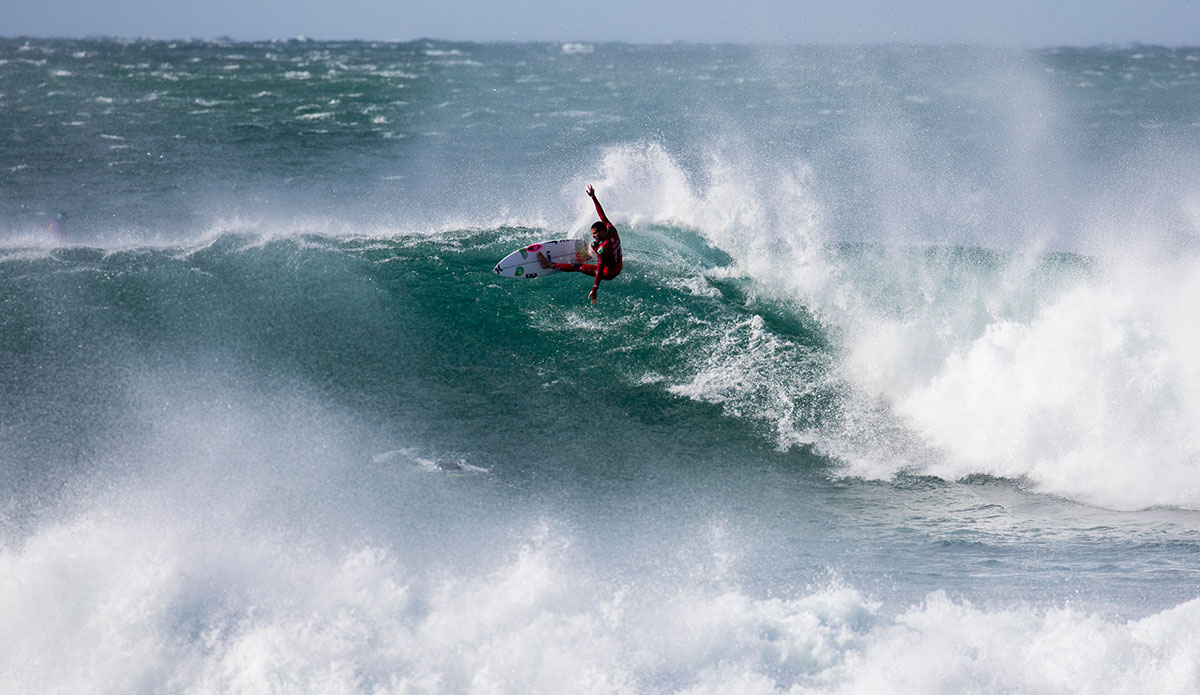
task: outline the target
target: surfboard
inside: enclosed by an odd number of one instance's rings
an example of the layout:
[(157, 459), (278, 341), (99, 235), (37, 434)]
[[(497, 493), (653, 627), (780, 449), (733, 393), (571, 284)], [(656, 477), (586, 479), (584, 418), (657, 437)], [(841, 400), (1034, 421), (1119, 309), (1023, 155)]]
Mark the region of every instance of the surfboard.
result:
[(542, 253), (552, 262), (565, 263), (587, 263), (593, 257), (586, 241), (582, 239), (561, 239), (536, 243), (517, 250), (504, 257), (494, 268), (494, 272), (503, 277), (510, 277), (532, 279), (561, 271), (551, 268), (542, 268), (537, 258), (538, 251)]

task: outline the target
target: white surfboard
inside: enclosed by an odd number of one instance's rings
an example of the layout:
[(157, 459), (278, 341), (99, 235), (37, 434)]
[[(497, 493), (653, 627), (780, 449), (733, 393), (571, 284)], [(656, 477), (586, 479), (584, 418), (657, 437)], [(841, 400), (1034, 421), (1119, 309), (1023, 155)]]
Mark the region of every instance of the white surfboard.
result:
[(538, 252), (543, 253), (551, 262), (564, 263), (589, 263), (593, 257), (586, 241), (581, 239), (561, 239), (532, 244), (507, 255), (495, 266), (494, 272), (503, 277), (511, 277), (532, 279), (561, 271), (551, 268), (542, 268), (537, 257)]

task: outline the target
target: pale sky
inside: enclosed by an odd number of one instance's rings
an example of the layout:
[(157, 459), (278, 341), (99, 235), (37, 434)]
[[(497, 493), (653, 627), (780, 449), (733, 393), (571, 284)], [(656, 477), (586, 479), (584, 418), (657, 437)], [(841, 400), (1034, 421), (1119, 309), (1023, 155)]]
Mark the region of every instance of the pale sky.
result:
[(213, 38), (225, 36), (241, 40), (281, 38), (400, 40), (423, 38), (475, 41), (615, 41), (661, 43), (670, 41), (811, 44), (915, 43), (920, 44), (968, 43), (1031, 46), (1145, 43), (1171, 45), (1200, 45), (1200, 0), (692, 0), (616, 0), (574, 3), (564, 0), (461, 1), (457, 0), (213, 0), (186, 3), (173, 0), (0, 0), (0, 36), (70, 37), (103, 36), (163, 38)]

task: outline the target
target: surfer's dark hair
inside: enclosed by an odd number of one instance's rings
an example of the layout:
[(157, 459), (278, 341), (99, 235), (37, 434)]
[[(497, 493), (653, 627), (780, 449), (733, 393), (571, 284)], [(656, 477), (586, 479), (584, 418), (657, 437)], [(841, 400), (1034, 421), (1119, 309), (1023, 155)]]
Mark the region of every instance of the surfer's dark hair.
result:
[(604, 223), (600, 221), (596, 221), (591, 227), (591, 230), (606, 231), (606, 227)]

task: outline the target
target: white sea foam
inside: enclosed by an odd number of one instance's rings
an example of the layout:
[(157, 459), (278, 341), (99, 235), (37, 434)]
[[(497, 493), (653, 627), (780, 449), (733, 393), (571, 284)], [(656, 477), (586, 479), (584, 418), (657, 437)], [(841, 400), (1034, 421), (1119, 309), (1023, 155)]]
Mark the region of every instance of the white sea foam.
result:
[[(1187, 316), (1200, 297), (1200, 260), (1184, 258), (1169, 262), (1127, 261), (1102, 268), (1059, 289), (1041, 287), (1020, 261), (1012, 263), (1009, 277), (976, 285), (973, 293), (911, 298), (899, 316), (881, 310), (860, 294), (840, 323), (845, 349), (840, 371), (863, 395), (877, 394), (912, 436), (904, 454), (880, 457), (868, 450), (842, 451), (850, 473), (871, 478), (888, 478), (903, 470), (915, 470), (949, 479), (980, 473), (1024, 480), (1035, 489), (1110, 508), (1137, 509), (1160, 505), (1200, 509), (1200, 363), (1200, 336)], [(1011, 310), (1013, 303), (1033, 306), (1031, 313)], [(878, 433), (886, 419), (875, 419), (869, 429)], [(862, 285), (850, 285), (851, 294), (868, 289)], [(889, 287), (885, 277), (873, 287)], [(894, 447), (885, 436), (878, 444)]]
[(388, 451), (376, 455), (371, 458), (375, 463), (388, 464), (399, 462), (405, 462), (431, 472), (455, 472), (488, 473), (487, 469), (471, 464), (461, 457), (431, 457), (423, 455), (414, 448), (404, 448), (406, 449)]
[(935, 592), (915, 605), (888, 607), (836, 582), (785, 598), (757, 597), (737, 587), (659, 583), (614, 585), (578, 559), (567, 540), (542, 527), (514, 545), (501, 562), (462, 574), (410, 567), (403, 557), (379, 546), (363, 545), (330, 552), (299, 548), (247, 530), (216, 534), (119, 514), (92, 514), (42, 529), (19, 546), (0, 549), (0, 678), (14, 692), (77, 691), (120, 693), (132, 691), (350, 693), (459, 692), (532, 693), (908, 693), (1014, 692), (1191, 694), (1200, 686), (1200, 644), (1193, 626), (1200, 617), (1199, 599), (1139, 619), (1123, 620), (1064, 606), (987, 609)]
[(976, 472), (1027, 478), (1040, 489), (1106, 506), (1125, 509), (1164, 505), (1200, 508), (1200, 362), (1200, 331), (1189, 317), (1200, 298), (1200, 260), (1186, 259), (1169, 265), (1117, 267), (1054, 298), (1030, 321), (994, 320), (979, 338), (965, 343), (947, 355), (936, 376), (895, 394), (898, 410), (931, 442), (950, 454), (933, 472), (951, 477)]

